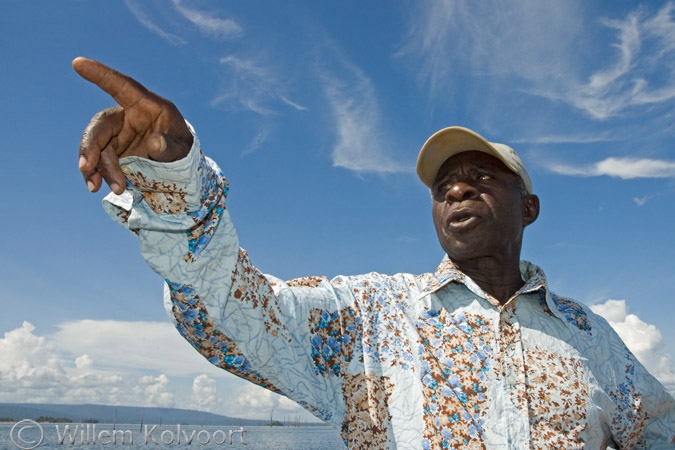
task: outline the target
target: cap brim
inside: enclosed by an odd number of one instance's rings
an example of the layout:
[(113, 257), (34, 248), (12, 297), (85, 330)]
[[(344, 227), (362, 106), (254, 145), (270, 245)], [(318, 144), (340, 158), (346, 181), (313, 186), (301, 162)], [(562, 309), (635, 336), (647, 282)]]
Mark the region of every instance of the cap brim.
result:
[(422, 147), (419, 154), (417, 162), (417, 173), (422, 182), (431, 189), (441, 166), (447, 159), (457, 154), (467, 151), (475, 150), (487, 153), (497, 158), (506, 164), (509, 169), (515, 171), (492, 145), (492, 144), (473, 131), (463, 127), (453, 126), (438, 131), (429, 138)]

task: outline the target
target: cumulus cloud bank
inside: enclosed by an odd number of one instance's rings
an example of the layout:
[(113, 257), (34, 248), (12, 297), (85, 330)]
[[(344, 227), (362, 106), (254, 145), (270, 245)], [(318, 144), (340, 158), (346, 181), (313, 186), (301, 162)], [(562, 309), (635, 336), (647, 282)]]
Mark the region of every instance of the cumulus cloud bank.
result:
[(624, 341), (628, 347), (640, 361), (671, 393), (675, 393), (675, 365), (670, 355), (662, 353), (662, 334), (654, 325), (646, 323), (634, 314), (629, 314), (625, 300), (610, 300), (604, 303), (591, 306), (592, 310), (606, 319)]
[(62, 324), (54, 335), (46, 336), (37, 335), (34, 325), (24, 321), (21, 327), (5, 332), (0, 341), (0, 402), (17, 403), (63, 403), (68, 404), (89, 403), (115, 405), (154, 407), (173, 407), (202, 410), (231, 416), (247, 418), (268, 418), (272, 409), (276, 414), (302, 415), (303, 420), (312, 420), (311, 416), (296, 404), (283, 397), (239, 379), (209, 364), (183, 340), (168, 323), (81, 320)]
[[(179, 336), (174, 330), (169, 330), (173, 335), (163, 334), (165, 324), (129, 322), (91, 321), (79, 321), (62, 325), (60, 332), (48, 337), (37, 335), (32, 324), (25, 322), (19, 328), (6, 332), (0, 340), (0, 402), (35, 403), (87, 403), (155, 407), (176, 407), (201, 410), (238, 417), (253, 418), (268, 418), (271, 410), (278, 415), (300, 415), (305, 420), (312, 420), (311, 416), (296, 404), (286, 398), (241, 380), (210, 365), (194, 364), (193, 357), (200, 358), (192, 348), (175, 345), (171, 335)], [(605, 303), (592, 306), (592, 310), (606, 318), (638, 358), (671, 392), (675, 392), (675, 367), (670, 356), (660, 352), (663, 345), (661, 332), (653, 325), (646, 323), (634, 314), (628, 314), (625, 300), (609, 300)], [(149, 332), (152, 342), (137, 342), (133, 351), (124, 341), (134, 341), (134, 333), (129, 330), (155, 326), (155, 332)], [(123, 348), (140, 354), (133, 360), (137, 367), (130, 367), (129, 361), (119, 356)], [(170, 347), (171, 358), (152, 357), (153, 351), (167, 356)], [(96, 329), (108, 336), (106, 341), (91, 331)], [(177, 370), (173, 361), (178, 361), (185, 367)], [(109, 349), (99, 350), (96, 345), (106, 345)], [(113, 341), (120, 341), (119, 346), (114, 346)], [(74, 330), (81, 330), (79, 336)]]
[(23, 322), (22, 327), (6, 332), (0, 342), (0, 402), (49, 402), (72, 403), (137, 404), (140, 399), (161, 400), (163, 405), (170, 403), (170, 398), (166, 396), (166, 380), (145, 378), (134, 380), (125, 380), (119, 375), (108, 371), (96, 370), (94, 361), (89, 355), (83, 354), (74, 359), (64, 358), (54, 341), (34, 334), (35, 327), (27, 322)]

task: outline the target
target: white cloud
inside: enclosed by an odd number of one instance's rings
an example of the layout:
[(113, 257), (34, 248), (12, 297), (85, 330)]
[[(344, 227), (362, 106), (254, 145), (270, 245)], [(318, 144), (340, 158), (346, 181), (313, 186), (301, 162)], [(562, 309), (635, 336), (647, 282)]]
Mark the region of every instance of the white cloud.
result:
[[(172, 0), (174, 11), (194, 25), (204, 34), (219, 39), (226, 39), (237, 38), (243, 35), (243, 28), (234, 19), (222, 19), (211, 14), (186, 7), (181, 0)], [(185, 39), (173, 33), (168, 32), (157, 22), (168, 17), (172, 12), (166, 8), (167, 2), (143, 2), (136, 0), (125, 0), (125, 4), (138, 22), (150, 31), (174, 45), (183, 45), (187, 43)], [(153, 9), (152, 12), (147, 12), (143, 9)], [(169, 23), (176, 21), (169, 19)]]
[(333, 165), (357, 172), (390, 173), (405, 171), (409, 169), (393, 159), (391, 150), (395, 148), (388, 132), (384, 129), (375, 90), (371, 81), (360, 68), (348, 61), (337, 46), (326, 38), (323, 47), (326, 51), (323, 57), (331, 60), (330, 71), (320, 67), (317, 72), (323, 84), (323, 90), (333, 117), (337, 140), (332, 153)]
[(637, 316), (628, 312), (625, 300), (610, 300), (604, 303), (591, 306), (592, 310), (606, 319), (642, 364), (671, 392), (675, 392), (675, 365), (669, 355), (659, 352), (662, 346), (662, 334), (654, 325), (645, 323)]
[(244, 156), (254, 152), (259, 149), (266, 140), (268, 136), (269, 132), (266, 130), (262, 130), (264, 131), (259, 132), (249, 144), (242, 152), (240, 156)]
[(635, 203), (639, 206), (644, 206), (646, 203), (648, 199), (648, 196), (646, 195), (642, 197), (634, 197), (633, 199)]
[(87, 355), (85, 354), (75, 359), (75, 364), (78, 370), (84, 370), (91, 369), (93, 364), (93, 360)]
[(112, 394), (123, 381), (118, 375), (98, 371), (93, 368), (93, 361), (87, 355), (82, 355), (73, 361), (63, 357), (55, 343), (42, 336), (36, 336), (33, 332), (36, 328), (31, 324), (25, 321), (20, 328), (6, 332), (0, 342), (0, 401), (11, 402), (59, 402), (63, 403), (94, 402), (110, 403)]
[(182, 38), (166, 31), (158, 25), (151, 19), (148, 16), (141, 8), (142, 3), (132, 0), (125, 0), (125, 4), (130, 11), (139, 23), (152, 32), (174, 45), (183, 45), (187, 42)]
[(640, 10), (630, 13), (622, 20), (602, 19), (600, 23), (616, 33), (614, 60), (609, 63), (607, 67), (598, 69), (588, 77), (588, 81), (578, 80), (573, 77), (568, 78), (568, 83), (563, 83), (556, 89), (551, 90), (549, 96), (542, 88), (537, 91), (541, 95), (566, 102), (584, 111), (593, 118), (602, 120), (622, 114), (626, 110), (637, 106), (668, 102), (675, 97), (675, 67), (672, 62), (675, 48), (672, 43), (675, 27), (675, 21), (673, 17), (673, 3), (669, 2), (650, 18)]
[(280, 96), (281, 101), (282, 101), (288, 105), (299, 111), (306, 111), (308, 108), (289, 99), (284, 96)]
[(63, 352), (72, 356), (87, 355), (104, 368), (112, 367), (138, 373), (139, 370), (160, 372), (176, 376), (194, 376), (209, 369), (211, 365), (195, 351), (180, 336), (169, 322), (127, 322), (108, 320), (80, 320), (60, 324), (57, 331), (51, 338), (54, 344)]
[(548, 170), (564, 175), (589, 177), (594, 176), (602, 176), (604, 175), (624, 179), (647, 178), (675, 178), (675, 162), (671, 161), (643, 158), (643, 159), (627, 157), (611, 157), (606, 159), (592, 164), (575, 166), (571, 165), (556, 163), (547, 163)]
[(566, 144), (570, 143), (579, 144), (589, 144), (603, 142), (609, 142), (621, 140), (615, 133), (608, 133), (594, 132), (590, 134), (544, 135), (531, 138), (514, 139), (510, 142), (517, 143), (540, 144)]
[(226, 70), (226, 84), (219, 95), (211, 101), (211, 105), (225, 105), (230, 108), (253, 112), (264, 116), (268, 116), (276, 113), (279, 104), (285, 105), (302, 112), (307, 109), (297, 102), (289, 99), (287, 91), (289, 90), (276, 69), (267, 63), (263, 62), (264, 58), (260, 56), (256, 57), (244, 57), (232, 55), (222, 57), (219, 61)]
[[(416, 59), (421, 81), (428, 85), (432, 98), (448, 98), (440, 93), (452, 92), (464, 72), (474, 76), (515, 77), (523, 81), (517, 89), (577, 108), (596, 120), (602, 120), (619, 115), (629, 108), (666, 102), (675, 98), (675, 44), (674, 4), (670, 1), (650, 16), (643, 8), (627, 14), (621, 19), (602, 19), (588, 24), (588, 4), (576, 1), (515, 0), (505, 4), (496, 0), (477, 3), (466, 0), (447, 0), (421, 3), (418, 12), (411, 15), (410, 32), (399, 55)], [(606, 29), (615, 35), (615, 41), (609, 45), (596, 37)], [(596, 66), (588, 72), (589, 63)], [(594, 59), (593, 54), (602, 55)]]
[(210, 378), (206, 374), (202, 374), (194, 378), (192, 389), (192, 396), (196, 409), (207, 411), (211, 410), (216, 403), (216, 393), (217, 395), (216, 381)]
[(473, 2), (469, 0), (441, 0), (428, 2), (420, 2), (418, 10), (409, 15), (410, 29), (404, 45), (398, 54), (419, 60), (419, 80), (428, 84), (432, 97), (446, 93), (445, 89), (455, 90), (460, 88), (454, 84), (462, 73), (471, 73), (476, 76), (495, 75), (515, 75), (529, 81), (543, 82), (561, 76), (565, 61), (561, 56), (569, 53), (578, 39), (582, 29), (578, 2), (572, 1), (561, 2), (557, 1), (516, 0), (506, 3), (495, 1)]
[[(241, 414), (249, 414), (248, 409), (255, 410), (268, 418), (272, 412), (275, 420), (281, 420), (284, 415), (297, 414), (301, 412), (308, 414), (299, 408), (296, 403), (285, 397), (251, 384), (247, 383), (227, 398), (227, 400), (233, 408), (241, 412)], [(242, 417), (252, 417), (247, 415), (242, 415)]]
[(19, 328), (6, 332), (0, 340), (0, 402), (77, 404), (82, 403), (154, 407), (174, 407), (202, 410), (235, 417), (267, 419), (271, 409), (284, 414), (300, 415), (303, 420), (312, 420), (311, 416), (295, 403), (281, 396), (242, 380), (211, 365), (186, 343), (168, 323), (81, 320), (60, 325), (57, 333), (50, 336), (38, 336), (32, 324), (25, 322)]
[(0, 373), (2, 377), (3, 383), (14, 383), (18, 385), (27, 385), (33, 383), (39, 383), (45, 386), (55, 386), (66, 375), (66, 371), (60, 358), (56, 355), (54, 345), (42, 337), (36, 336), (32, 333), (34, 329), (33, 325), (24, 321), (22, 327), (5, 333), (4, 338), (0, 340)]
[(205, 12), (195, 10), (186, 7), (181, 0), (173, 0), (173, 5), (180, 14), (199, 28), (203, 32), (208, 35), (214, 36), (220, 38), (235, 38), (243, 35), (243, 28), (235, 21), (231, 19), (222, 19), (209, 14)]
[(149, 406), (170, 407), (174, 406), (174, 396), (168, 389), (169, 380), (167, 376), (162, 374), (157, 377), (146, 376), (141, 377), (133, 387), (133, 391), (136, 398), (141, 400), (141, 406)]

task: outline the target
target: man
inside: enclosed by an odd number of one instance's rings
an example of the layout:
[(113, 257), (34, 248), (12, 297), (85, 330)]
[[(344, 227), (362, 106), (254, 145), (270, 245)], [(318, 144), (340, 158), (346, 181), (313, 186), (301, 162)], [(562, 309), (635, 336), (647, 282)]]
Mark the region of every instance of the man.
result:
[(217, 166), (202, 155), (198, 140), (173, 104), (148, 91), (133, 80), (94, 61), (78, 58), (72, 63), (79, 74), (113, 96), (120, 106), (94, 116), (82, 137), (79, 165), (89, 189), (96, 192), (105, 180), (113, 192), (103, 204), (111, 216), (138, 236), (145, 259), (166, 281), (165, 306), (180, 334), (213, 364), (292, 399), (339, 429), (349, 448), (606, 449), (675, 448), (675, 401), (633, 356), (609, 325), (582, 305), (551, 293), (540, 268), (519, 259), (524, 229), (538, 218), (539, 202), (521, 159), (509, 146), (490, 143), (470, 130), (454, 126), (437, 132), (423, 146), (418, 159), (418, 174), (432, 194), (432, 215), (441, 246), (448, 255), (434, 273), (338, 277), (332, 280), (310, 277), (285, 282), (258, 272), (240, 247), (225, 205), (227, 185)]

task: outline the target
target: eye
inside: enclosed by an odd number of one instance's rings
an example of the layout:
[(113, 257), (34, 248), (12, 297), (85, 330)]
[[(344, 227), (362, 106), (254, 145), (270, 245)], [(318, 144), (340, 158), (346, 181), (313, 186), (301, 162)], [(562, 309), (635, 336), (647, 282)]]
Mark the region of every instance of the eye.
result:
[(490, 174), (486, 173), (479, 173), (477, 177), (478, 180), (481, 181), (485, 181), (489, 180), (493, 178)]
[(446, 195), (450, 187), (449, 183), (446, 181), (441, 182), (437, 182), (432, 188), (431, 192), (434, 199), (441, 201)]

